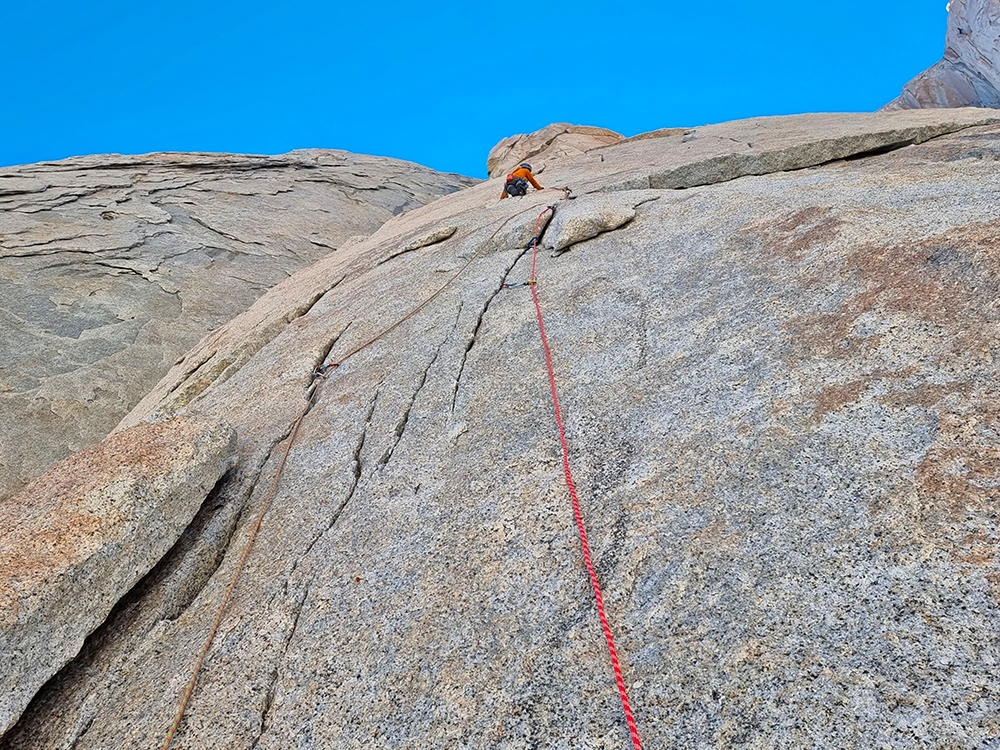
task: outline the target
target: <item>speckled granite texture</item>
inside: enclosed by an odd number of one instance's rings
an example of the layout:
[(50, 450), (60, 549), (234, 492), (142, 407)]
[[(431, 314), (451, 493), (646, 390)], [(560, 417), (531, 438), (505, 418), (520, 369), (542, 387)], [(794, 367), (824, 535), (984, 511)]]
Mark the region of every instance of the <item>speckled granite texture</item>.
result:
[[(920, 111), (888, 114), (768, 118), (615, 145), (549, 164), (544, 185), (571, 184), (581, 197), (561, 204), (542, 241), (562, 253), (540, 257), (538, 275), (580, 495), (639, 727), (649, 748), (1000, 748), (1000, 566), (996, 560), (999, 463), (1000, 128), (993, 112)], [(87, 643), (82, 654), (42, 691), (0, 748), (147, 748), (160, 742), (272, 474), (315, 365), (338, 356), (411, 309), (478, 250), (476, 261), (452, 288), (387, 338), (335, 370), (309, 414), (178, 737), (179, 748), (621, 749), (628, 739), (573, 526), (529, 291), (501, 286), (528, 278), (530, 258), (522, 251), (542, 207), (561, 198), (555, 190), (499, 203), (497, 180), (459, 192), (389, 222), (342, 262), (332, 257), (292, 277), (187, 355), (122, 425), (193, 409), (224, 417), (238, 429), (240, 459), (175, 548)], [(319, 294), (319, 300), (289, 324), (286, 311)]]

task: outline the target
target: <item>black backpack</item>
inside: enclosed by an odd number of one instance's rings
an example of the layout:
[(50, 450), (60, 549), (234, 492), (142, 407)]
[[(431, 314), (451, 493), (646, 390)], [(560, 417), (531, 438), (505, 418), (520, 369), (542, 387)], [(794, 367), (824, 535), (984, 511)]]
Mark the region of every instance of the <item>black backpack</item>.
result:
[(517, 178), (509, 179), (505, 185), (505, 190), (508, 195), (516, 197), (524, 196), (527, 194), (528, 186), (528, 182), (523, 178)]

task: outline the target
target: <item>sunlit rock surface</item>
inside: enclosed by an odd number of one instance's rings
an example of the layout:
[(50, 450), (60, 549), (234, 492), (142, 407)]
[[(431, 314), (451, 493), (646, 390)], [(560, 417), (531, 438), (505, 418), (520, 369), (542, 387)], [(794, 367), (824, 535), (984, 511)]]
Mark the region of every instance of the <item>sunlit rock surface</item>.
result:
[(945, 52), (943, 59), (906, 84), (900, 97), (886, 105), (886, 110), (926, 108), (963, 107), (1000, 107), (1000, 2), (996, 0), (952, 0), (948, 5), (949, 15)]
[(0, 169), (0, 436), (0, 498), (10, 494), (64, 456), (104, 437), (191, 345), (247, 307), (268, 288), (321, 257), (345, 250), (352, 236), (369, 234), (393, 216), (475, 182), (466, 178), (438, 173), (415, 164), (336, 151), (300, 151), (275, 157), (210, 154), (105, 155)]
[(628, 142), (550, 162), (544, 184), (575, 188), (574, 202), (555, 189), (499, 202), (500, 180), (490, 180), (395, 218), (343, 256), (333, 254), (288, 279), (187, 353), (120, 426), (195, 412), (224, 418), (238, 430), (238, 460), (171, 552), (131, 593), (0, 742), (1, 748), (139, 748), (161, 741), (274, 475), (318, 364), (331, 363), (408, 314), (472, 258), (454, 284), (386, 337), (330, 371), (305, 419), (176, 740), (182, 748), (623, 748), (628, 740), (564, 485), (547, 378), (529, 288), (503, 286), (530, 279), (529, 242), (544, 206), (556, 205), (555, 218), (542, 221), (536, 288), (544, 311), (581, 503), (639, 727), (647, 747), (985, 748), (1000, 740), (1000, 622), (997, 512), (1000, 447), (998, 296), (1000, 292), (1000, 112), (923, 110), (883, 114), (765, 118)]

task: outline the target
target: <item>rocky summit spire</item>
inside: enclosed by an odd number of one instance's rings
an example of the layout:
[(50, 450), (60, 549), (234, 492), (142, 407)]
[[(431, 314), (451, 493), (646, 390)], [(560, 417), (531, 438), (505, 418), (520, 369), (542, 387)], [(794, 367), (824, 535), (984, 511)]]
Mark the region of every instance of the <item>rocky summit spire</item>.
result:
[(945, 53), (943, 59), (907, 83), (899, 97), (885, 106), (885, 110), (974, 106), (1000, 108), (1000, 0), (953, 0), (948, 4), (949, 18)]

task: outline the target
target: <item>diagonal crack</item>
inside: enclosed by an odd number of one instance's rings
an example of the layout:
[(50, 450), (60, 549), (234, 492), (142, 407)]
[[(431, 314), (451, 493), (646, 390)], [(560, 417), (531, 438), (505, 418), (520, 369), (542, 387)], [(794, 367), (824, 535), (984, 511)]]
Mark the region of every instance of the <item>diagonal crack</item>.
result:
[[(452, 415), (456, 407), (458, 393), (469, 353), (477, 341), (479, 331), (484, 317), (493, 301), (502, 289), (510, 270), (509, 268), (499, 287), (488, 297), (480, 311), (462, 356), (458, 373), (456, 377), (451, 408)], [(524, 254), (522, 252), (518, 259)]]
[(376, 263), (375, 267), (379, 266), (403, 255), (431, 247), (439, 245), (452, 238), (458, 229), (454, 226), (449, 226), (431, 233), (431, 234), (413, 239), (401, 249), (383, 258)]
[[(330, 341), (324, 346), (316, 360), (313, 368), (314, 372), (326, 364), (326, 361), (334, 347), (355, 321), (351, 321), (334, 335)], [(320, 299), (323, 297), (320, 294)], [(320, 301), (317, 298), (316, 302)]]
[(261, 247), (265, 247), (265, 243), (243, 239), (231, 234), (215, 228), (194, 214), (189, 212), (188, 216), (193, 222), (218, 235), (235, 242), (246, 245), (252, 245)]
[(353, 498), (360, 483), (362, 475), (362, 452), (366, 441), (368, 429), (371, 423), (375, 407), (381, 390), (377, 389), (369, 403), (363, 428), (352, 454), (353, 480), (345, 498), (335, 509), (325, 529), (313, 538), (303, 553), (295, 562), (290, 570), (289, 577), (296, 571), (299, 566), (311, 553), (316, 544), (332, 529), (349, 503)]
[[(257, 353), (282, 333), (285, 327), (268, 326), (267, 336), (255, 339), (242, 348), (231, 346), (224, 351), (221, 347), (214, 350), (203, 360), (192, 366), (172, 385), (167, 393), (162, 396), (153, 408), (162, 410), (174, 408), (175, 404), (188, 405), (212, 387), (225, 382), (255, 357)], [(326, 289), (318, 293), (298, 307), (286, 312), (284, 318), (286, 325), (306, 315), (323, 299), (326, 294), (342, 282), (345, 277), (343, 276)], [(320, 365), (340, 336), (346, 331), (346, 326), (328, 345), (316, 367)], [(209, 363), (215, 363), (212, 368), (196, 379), (191, 379)]]
[(83, 738), (91, 728), (96, 720), (97, 714), (93, 713), (77, 731), (70, 741), (68, 748), (71, 750), (75, 750)]
[(423, 372), (419, 382), (395, 429), (395, 439), (393, 443), (384, 453), (377, 463), (378, 468), (384, 468), (388, 463), (397, 447), (401, 441), (414, 406), (427, 381), (429, 373), (439, 356), (444, 346), (451, 334), (450, 330), (438, 346), (432, 358)]
[[(290, 438), (296, 424), (304, 420), (315, 406), (314, 391), (309, 390), (307, 400), (307, 407), (301, 415), (289, 423), (281, 435), (272, 441), (262, 459), (255, 465), (253, 479), (247, 483), (242, 495), (239, 511), (229, 529), (225, 543), (217, 552), (213, 568), (205, 578), (200, 587), (184, 604), (176, 616), (168, 619), (177, 620), (188, 609), (221, 566), (228, 552), (243, 515), (249, 506), (249, 501), (266, 467), (280, 445)], [(360, 479), (361, 469), (361, 460), (360, 456), (378, 395), (377, 390), (369, 408), (361, 437), (354, 451), (355, 474), (353, 483), (348, 496), (335, 512), (334, 517), (324, 533), (332, 527), (340, 513), (354, 494)], [(292, 573), (322, 535), (321, 534), (311, 542), (306, 552), (292, 567)], [(331, 349), (341, 335), (346, 331), (349, 324), (328, 344)], [(185, 535), (191, 530), (190, 526)]]
[[(216, 356), (220, 352), (217, 350), (213, 350), (203, 357), (196, 359), (195, 364), (189, 364), (188, 369), (178, 378), (176, 382), (167, 392), (161, 400), (161, 403), (176, 392), (179, 388), (187, 383), (189, 379)], [(179, 365), (184, 361), (183, 359), (176, 364)]]
[(317, 293), (303, 304), (286, 314), (285, 318), (287, 323), (290, 323), (299, 317), (303, 317), (309, 313), (325, 296), (329, 292), (343, 282), (346, 277), (346, 274), (340, 277), (329, 286), (321, 291)]
[[(236, 468), (224, 475), (210, 493), (194, 518), (171, 549), (161, 559), (115, 606), (101, 625), (87, 637), (78, 655), (67, 664), (38, 691), (35, 701), (52, 694), (52, 688), (71, 670), (92, 671), (96, 665), (101, 665), (101, 651), (110, 632), (121, 633), (132, 646), (100, 670), (107, 675), (134, 668), (132, 663), (148, 649), (144, 644), (160, 624), (178, 621), (194, 604), (218, 572), (230, 549), (254, 488), (277, 449), (291, 433), (293, 422), (280, 437), (275, 438), (249, 470), (253, 475), (234, 496), (225, 497), (222, 490), (233, 478)], [(114, 691), (114, 684), (105, 679), (97, 683), (79, 707), (80, 717), (84, 720), (70, 741), (71, 748), (79, 744), (98, 718), (101, 702)], [(200, 544), (207, 537), (214, 540), (209, 545)], [(15, 724), (9, 731), (11, 738), (19, 725)], [(98, 696), (93, 704), (86, 705), (91, 696)], [(150, 604), (152, 598), (152, 611), (144, 611)], [(30, 716), (30, 706), (23, 716)]]
[(338, 250), (338, 248), (316, 240), (308, 239), (308, 240), (312, 245), (334, 252)]
[[(507, 267), (504, 272), (499, 285), (489, 296), (481, 309), (474, 326), (462, 357), (458, 373), (456, 377), (451, 408), (451, 413), (454, 414), (462, 378), (469, 354), (478, 340), (479, 331), (485, 316), (496, 297), (504, 288), (510, 274), (519, 261), (533, 248), (530, 242), (525, 248), (521, 250)], [(536, 241), (541, 246), (546, 231), (554, 215), (554, 211), (547, 222), (541, 228)]]
[[(174, 613), (163, 618), (169, 621), (179, 620), (194, 603), (221, 567), (229, 551), (241, 521), (248, 507), (254, 489), (258, 484), (265, 469), (272, 459), (276, 450), (289, 438), (296, 422), (292, 421), (286, 428), (281, 435), (272, 440), (270, 444), (252, 469), (252, 479), (248, 481), (240, 495), (239, 511), (233, 515), (224, 532), (224, 539), (217, 549), (210, 568), (197, 588), (179, 604)], [(231, 503), (223, 502), (211, 508), (208, 513), (213, 515), (216, 511), (225, 509)], [(193, 523), (185, 532), (185, 536), (192, 530), (201, 531), (202, 524)], [(202, 534), (192, 532), (191, 546), (198, 541)], [(184, 554), (180, 549), (177, 554)], [(166, 556), (161, 563), (167, 561)], [(180, 541), (175, 547), (180, 547)]]
[(298, 625), (315, 577), (314, 575), (306, 584), (302, 595), (295, 604), (291, 626), (269, 676), (269, 682), (261, 712), (261, 720), (259, 733), (250, 746), (249, 750), (255, 750), (269, 726), (268, 719), (276, 694), (282, 668), (290, 645), (297, 631)]

